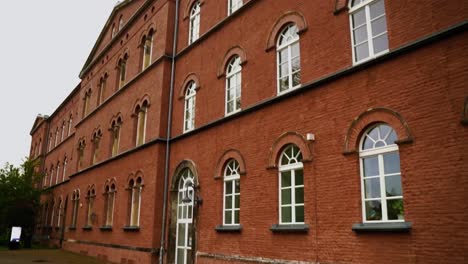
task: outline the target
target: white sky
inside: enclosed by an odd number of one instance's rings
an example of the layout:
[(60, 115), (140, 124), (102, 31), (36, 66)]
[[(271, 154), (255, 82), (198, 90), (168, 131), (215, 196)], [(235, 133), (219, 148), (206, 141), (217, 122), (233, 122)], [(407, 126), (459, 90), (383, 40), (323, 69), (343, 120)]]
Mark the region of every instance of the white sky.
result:
[(118, 0), (18, 0), (10, 1), (2, 0), (0, 10), (0, 144), (0, 164), (1, 168), (7, 162), (17, 165), (29, 154), (31, 139), (29, 133), (37, 114), (51, 114), (67, 96), (79, 82), (79, 73), (106, 21)]

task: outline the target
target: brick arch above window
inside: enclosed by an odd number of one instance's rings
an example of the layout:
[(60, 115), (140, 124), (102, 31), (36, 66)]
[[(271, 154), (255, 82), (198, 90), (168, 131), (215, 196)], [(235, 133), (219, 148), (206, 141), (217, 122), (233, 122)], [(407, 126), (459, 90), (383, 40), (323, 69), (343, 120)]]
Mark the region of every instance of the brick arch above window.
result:
[(358, 153), (360, 140), (362, 135), (366, 130), (370, 126), (377, 123), (386, 123), (394, 129), (398, 136), (398, 140), (394, 143), (399, 144), (409, 143), (413, 142), (413, 135), (407, 123), (404, 119), (401, 114), (391, 109), (382, 107), (371, 108), (362, 113), (354, 119), (349, 127), (345, 137), (343, 154), (345, 155)]
[(133, 182), (134, 183), (138, 181), (139, 178), (140, 180), (140, 185), (143, 186), (144, 184), (144, 174), (142, 170), (138, 170), (135, 172), (133, 172), (128, 175), (126, 183), (128, 188), (131, 182)]
[(123, 122), (123, 120), (121, 112), (118, 113), (112, 116), (112, 118), (110, 120), (109, 124), (109, 128), (112, 128), (113, 124), (122, 124)]
[(152, 34), (154, 37), (154, 35), (156, 32), (156, 27), (154, 23), (151, 23), (141, 32), (139, 37), (140, 41), (140, 45), (141, 45), (145, 42), (144, 41), (149, 34)]
[(282, 151), (287, 145), (291, 144), (295, 144), (301, 151), (303, 158), (302, 162), (308, 162), (312, 161), (312, 153), (310, 145), (304, 136), (299, 133), (295, 132), (286, 132), (277, 138), (270, 149), (268, 160), (267, 169), (272, 169), (278, 167), (278, 160)]
[(136, 100), (132, 108), (132, 113), (136, 113), (137, 111), (137, 109), (141, 108), (143, 106), (149, 107), (151, 104), (151, 102), (148, 94), (145, 94), (143, 97)]
[(241, 65), (244, 65), (247, 61), (247, 57), (245, 51), (242, 47), (237, 45), (238, 46), (234, 46), (227, 50), (227, 52), (225, 53), (223, 61), (219, 64), (217, 74), (217, 78), (221, 78), (221, 77), (225, 76), (226, 70), (227, 65), (234, 56), (239, 56), (241, 60)]
[(173, 174), (170, 190), (173, 191), (178, 191), (178, 184), (181, 173), (185, 168), (189, 169), (192, 173), (194, 180), (195, 187), (196, 186), (198, 186), (198, 171), (196, 165), (193, 161), (189, 159), (185, 159), (178, 164)]
[(466, 97), (465, 100), (463, 108), (463, 115), (461, 123), (466, 126), (468, 126), (468, 97)]
[(193, 7), (194, 3), (198, 1), (200, 2), (200, 6), (204, 6), (203, 5), (205, 1), (206, 0), (188, 0), (186, 6), (184, 10), (183, 20), (185, 20), (189, 18), (191, 9)]
[(129, 55), (130, 53), (128, 48), (124, 48), (126, 49), (118, 56), (116, 61), (115, 66), (116, 69), (120, 68), (120, 63), (123, 61), (128, 60), (128, 59), (130, 55)]
[(192, 81), (194, 81), (196, 86), (195, 90), (197, 90), (198, 91), (200, 87), (200, 82), (198, 77), (195, 73), (192, 73), (188, 74), (180, 88), (178, 99), (184, 99), (185, 97), (185, 91), (187, 87), (188, 84)]
[(225, 151), (220, 158), (217, 163), (215, 171), (215, 175), (214, 178), (217, 179), (222, 179), (224, 174), (224, 169), (226, 165), (226, 164), (229, 160), (234, 159), (238, 162), (239, 166), (239, 174), (241, 175), (245, 175), (246, 173), (246, 168), (245, 161), (242, 155), (238, 150), (234, 149), (230, 149), (226, 151)]
[(300, 12), (294, 11), (290, 11), (283, 14), (275, 23), (270, 31), (267, 41), (266, 46), (266, 50), (267, 52), (276, 47), (276, 41), (279, 34), (285, 25), (293, 23), (297, 26), (298, 30), (298, 34), (300, 34), (305, 31), (306, 31), (308, 27), (307, 22), (304, 17)]

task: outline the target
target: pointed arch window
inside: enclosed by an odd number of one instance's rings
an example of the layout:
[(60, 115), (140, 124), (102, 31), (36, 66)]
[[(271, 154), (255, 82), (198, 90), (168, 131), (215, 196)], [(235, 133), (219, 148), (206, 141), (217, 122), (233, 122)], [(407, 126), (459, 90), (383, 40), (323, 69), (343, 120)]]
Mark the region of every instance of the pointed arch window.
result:
[(58, 184), (59, 182), (59, 178), (61, 170), (60, 169), (60, 162), (58, 162), (56, 168), (56, 179), (55, 184)]
[(234, 159), (232, 159), (227, 162), (224, 172), (224, 186), (223, 219), (223, 225), (229, 226), (236, 225), (240, 225), (240, 182), (239, 163)]
[(52, 201), (51, 206), (51, 214), (49, 226), (52, 227), (53, 227), (54, 223), (55, 209), (57, 208), (55, 208), (56, 206), (54, 201)]
[(136, 146), (139, 146), (145, 143), (146, 131), (147, 112), (148, 104), (146, 100), (142, 105), (137, 107), (135, 112), (136, 118), (137, 116), (136, 129)]
[(71, 114), (68, 122), (68, 131), (67, 136), (70, 136), (71, 134), (72, 125), (73, 121), (72, 115)]
[(122, 29), (124, 25), (124, 23), (123, 16), (120, 16), (119, 21), (119, 28), (118, 29), (119, 31), (122, 30)]
[(116, 156), (117, 155), (119, 151), (120, 137), (120, 133), (122, 122), (121, 118), (119, 117), (118, 119), (113, 121), (112, 124), (110, 131), (111, 131), (111, 153), (112, 157)]
[(97, 100), (97, 105), (101, 105), (104, 100), (105, 90), (106, 88), (107, 76), (108, 78), (107, 74), (104, 74), (104, 76), (100, 78), (99, 84), (99, 88)]
[(65, 134), (66, 124), (66, 123), (67, 122), (63, 121), (61, 129), (61, 142), (63, 142)]
[(100, 129), (99, 130), (93, 133), (92, 142), (93, 146), (92, 153), (92, 164), (96, 164), (98, 162), (99, 158), (100, 141), (102, 137), (102, 133)]
[(113, 218), (115, 199), (116, 187), (114, 183), (111, 184), (106, 186), (105, 193), (105, 201), (106, 199), (105, 208), (105, 226), (111, 227), (113, 223)]
[(51, 186), (53, 185), (53, 179), (55, 170), (54, 169), (53, 165), (52, 164), (50, 171), (50, 172), (49, 186)]
[(140, 224), (140, 213), (141, 199), (142, 183), (142, 179), (143, 178), (139, 177), (136, 180), (132, 179), (129, 183), (129, 188), (130, 196), (129, 194), (130, 202), (130, 207), (129, 226), (134, 227), (138, 227)]
[(118, 67), (119, 74), (117, 75), (119, 76), (118, 81), (118, 89), (122, 88), (125, 85), (126, 81), (126, 75), (127, 65), (128, 55), (126, 54), (125, 53), (124, 57), (119, 60)]
[(154, 33), (152, 29), (151, 29), (147, 36), (144, 37), (142, 41), (143, 51), (143, 55), (142, 53), (143, 59), (143, 63), (142, 68), (143, 70), (147, 68), (151, 63), (152, 52), (153, 46), (153, 37)]
[(199, 38), (200, 24), (200, 18), (201, 6), (200, 1), (196, 1), (193, 5), (190, 12), (189, 31), (189, 44), (193, 43), (195, 41)]
[(304, 224), (304, 178), (303, 171), (302, 154), (299, 148), (295, 144), (290, 144), (285, 148), (280, 157), (279, 162), (279, 204), (280, 208), (279, 213), (279, 220), (280, 224)]
[(94, 215), (94, 202), (96, 194), (95, 191), (94, 186), (87, 191), (86, 201), (87, 199), (87, 209), (86, 226), (88, 227), (92, 226), (93, 219)]
[(83, 111), (82, 116), (83, 118), (87, 116), (89, 112), (90, 104), (91, 93), (91, 89), (87, 89), (89, 90), (85, 93), (83, 100)]
[(185, 94), (185, 101), (184, 122), (184, 132), (192, 131), (195, 127), (195, 114), (196, 92), (196, 85), (194, 81), (191, 81), (187, 86)]
[(358, 63), (363, 62), (385, 53), (388, 52), (388, 39), (385, 6), (384, 0), (353, 0), (351, 3), (349, 12), (352, 38), (353, 63)]
[(59, 227), (61, 227), (62, 214), (63, 212), (62, 213), (63, 207), (63, 202), (61, 198), (60, 197), (58, 204), (57, 211), (58, 209), (57, 216), (57, 222), (56, 226)]
[(62, 182), (64, 182), (66, 178), (67, 167), (67, 163), (68, 163), (66, 156), (63, 163), (63, 169), (62, 178)]
[(231, 60), (227, 67), (226, 74), (226, 110), (225, 114), (228, 115), (237, 112), (241, 110), (241, 81), (242, 83), (241, 72), (242, 68), (240, 64), (241, 64), (241, 60), (239, 56), (234, 56)]
[(85, 145), (85, 140), (83, 139), (79, 141), (77, 152), (78, 155), (77, 164), (78, 171), (79, 169), (80, 171), (83, 167)]
[(383, 123), (379, 123), (368, 129), (362, 137), (361, 141), (359, 154), (360, 158), (361, 184), (362, 206), (363, 211), (362, 213), (364, 222), (404, 222), (403, 194), (401, 180), (400, 162), (398, 146), (394, 143), (398, 138), (393, 128), (388, 125)]
[(73, 191), (72, 198), (72, 206), (73, 206), (72, 210), (71, 227), (76, 229), (78, 211), (80, 198), (80, 193), (79, 189), (77, 189)]
[(277, 47), (277, 54), (278, 76), (278, 94), (284, 93), (300, 86), (301, 82), (300, 52), (298, 29), (295, 24), (288, 24), (281, 32), (278, 38)]
[(59, 139), (59, 129), (57, 126), (55, 134), (54, 148), (55, 147), (58, 145)]

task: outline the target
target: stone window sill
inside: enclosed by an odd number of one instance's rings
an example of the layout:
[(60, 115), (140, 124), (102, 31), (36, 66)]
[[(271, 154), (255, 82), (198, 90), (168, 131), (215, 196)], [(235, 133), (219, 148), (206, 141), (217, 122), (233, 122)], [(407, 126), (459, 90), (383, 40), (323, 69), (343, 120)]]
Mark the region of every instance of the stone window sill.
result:
[(352, 229), (354, 232), (359, 233), (384, 232), (392, 232), (397, 233), (410, 232), (412, 228), (412, 223), (410, 222), (395, 222), (393, 223), (359, 223), (353, 224)]
[(104, 225), (106, 226), (101, 226), (99, 229), (102, 231), (112, 231), (112, 226), (108, 226)]
[(232, 233), (237, 232), (241, 232), (242, 228), (242, 225), (229, 226), (223, 225), (219, 225), (215, 227), (215, 229), (216, 231), (221, 233), (230, 232)]
[(92, 230), (92, 226), (84, 226), (83, 225), (82, 230), (87, 231), (91, 231)]
[(126, 232), (139, 232), (140, 228), (139, 226), (126, 226), (122, 228), (124, 229), (123, 230)]
[(309, 229), (309, 225), (305, 224), (275, 224), (271, 226), (270, 230), (274, 233), (307, 233)]

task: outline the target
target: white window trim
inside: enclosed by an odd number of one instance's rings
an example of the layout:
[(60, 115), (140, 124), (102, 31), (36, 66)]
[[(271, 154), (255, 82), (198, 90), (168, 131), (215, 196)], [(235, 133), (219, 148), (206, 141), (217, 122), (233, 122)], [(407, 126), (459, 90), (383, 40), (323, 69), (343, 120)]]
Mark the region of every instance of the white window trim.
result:
[[(387, 207), (387, 200), (395, 199), (404, 199), (403, 195), (399, 196), (395, 196), (390, 199), (387, 199), (385, 187), (385, 177), (393, 175), (385, 175), (381, 173), (383, 167), (383, 154), (386, 154), (394, 152), (399, 152), (399, 148), (397, 144), (366, 150), (362, 150), (363, 142), (367, 134), (372, 128), (371, 128), (362, 136), (359, 144), (360, 148), (359, 157), (361, 189), (361, 195), (362, 217), (364, 223), (386, 223), (405, 222), (404, 218), (400, 220), (388, 220)], [(380, 190), (381, 198), (374, 198), (366, 199), (365, 196), (364, 171), (363, 162), (363, 158), (373, 156), (378, 157), (379, 167), (379, 175), (371, 178), (379, 178), (380, 184)], [(375, 200), (381, 202), (382, 216), (382, 220), (367, 220), (366, 213), (366, 209), (365, 204), (366, 200)], [(401, 175), (401, 168), (400, 172), (394, 175)]]
[[(279, 182), (279, 202), (278, 206), (279, 210), (279, 224), (289, 225), (292, 224), (303, 224), (306, 222), (300, 222), (296, 221), (296, 214), (295, 210), (296, 206), (302, 206), (300, 204), (296, 204), (295, 199), (295, 190), (298, 185), (295, 184), (295, 170), (300, 169), (304, 170), (302, 161), (297, 163), (285, 165), (280, 165), (279, 168), (278, 178)], [(291, 188), (291, 209), (292, 207), (291, 214), (291, 222), (282, 222), (282, 197), (281, 193), (282, 189), (281, 182), (281, 173), (285, 171), (291, 171), (291, 186), (287, 188)], [(304, 220), (305, 218), (305, 203), (302, 204), (304, 208)], [(304, 188), (304, 184), (298, 186)], [(304, 182), (304, 177), (303, 180)]]
[[(242, 68), (240, 60), (241, 59), (237, 56), (232, 59), (228, 65), (228, 69), (235, 61), (235, 60), (239, 59), (239, 64), (237, 68), (232, 71), (226, 73), (225, 105), (225, 116), (231, 115), (235, 113), (240, 112), (242, 108), (241, 107), (237, 108), (237, 99), (238, 97), (241, 101), (242, 87)], [(233, 101), (233, 110), (230, 112), (228, 112), (228, 96), (230, 88), (229, 86), (229, 82), (230, 78), (236, 79), (237, 75), (238, 77), (239, 75), (240, 83), (235, 85), (240, 85), (239, 94), (237, 94), (236, 86), (232, 88), (235, 89), (235, 97)]]
[[(184, 102), (184, 120), (183, 129), (184, 133), (191, 131), (195, 129), (195, 122), (196, 100), (196, 83), (192, 80), (187, 87), (186, 90)], [(193, 101), (192, 106), (190, 109), (188, 109), (189, 105), (189, 101)], [(190, 110), (190, 119), (188, 119), (187, 114), (187, 110)], [(190, 124), (190, 128), (188, 125), (186, 124)]]
[[(299, 53), (300, 55), (300, 39), (299, 34), (297, 38), (290, 41), (282, 44), (283, 45), (279, 45), (280, 37), (289, 25), (286, 25), (280, 33), (278, 38), (277, 47), (276, 45), (277, 55), (277, 63), (276, 68), (277, 66), (277, 95), (281, 95), (289, 92), (300, 87), (301, 85), (302, 84), (295, 85), (297, 86), (292, 86), (293, 82), (292, 80), (293, 76), (292, 67), (292, 45), (298, 43), (299, 47)], [(280, 76), (280, 52), (284, 49), (288, 49), (288, 62), (289, 72), (288, 71), (289, 86), (287, 90), (281, 91)], [(299, 54), (299, 60), (302, 58)], [(297, 29), (297, 25), (295, 25), (296, 27)]]
[[(240, 207), (238, 208), (235, 207), (235, 198), (238, 194), (240, 200), (240, 197), (241, 193), (235, 193), (235, 183), (238, 179), (240, 185), (240, 175), (237, 171), (237, 174), (227, 175), (227, 171), (228, 165), (233, 161), (230, 161), (227, 165), (225, 169), (224, 175), (223, 192), (223, 225), (226, 226), (239, 226), (241, 222), (237, 223), (233, 223), (235, 222), (235, 211), (239, 211), (239, 215), (240, 215)], [(227, 182), (232, 182), (231, 190), (232, 192), (230, 196), (232, 197), (231, 205), (231, 209), (226, 209), (226, 186)], [(225, 215), (226, 211), (232, 212), (231, 223), (226, 223)], [(240, 221), (240, 217), (239, 216), (239, 221)], [(237, 161), (236, 162), (238, 165)]]
[[(389, 52), (389, 49), (384, 50), (375, 54), (374, 55), (373, 41), (371, 40), (375, 37), (371, 35), (372, 31), (369, 11), (369, 7), (372, 2), (385, 1), (383, 0), (367, 0), (353, 7), (351, 6), (353, 1), (349, 1), (349, 22), (351, 38), (351, 45), (353, 65), (357, 65), (374, 59), (384, 54)], [(352, 17), (354, 13), (363, 8), (365, 8), (365, 15), (368, 38), (367, 37), (369, 55), (367, 58), (357, 61), (356, 58), (354, 40), (354, 34)], [(387, 29), (386, 33), (388, 39), (388, 24)], [(387, 15), (386, 9), (383, 16)], [(377, 37), (385, 33), (380, 34), (375, 36)]]
[(193, 4), (193, 5), (190, 12), (189, 25), (189, 39), (188, 43), (189, 45), (193, 43), (197, 40), (198, 40), (200, 33), (200, 22), (201, 18), (200, 16), (201, 10), (201, 6), (199, 1), (198, 1)]
[(67, 159), (65, 159), (63, 165), (63, 169), (62, 182), (66, 181), (65, 180), (67, 165)]

